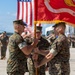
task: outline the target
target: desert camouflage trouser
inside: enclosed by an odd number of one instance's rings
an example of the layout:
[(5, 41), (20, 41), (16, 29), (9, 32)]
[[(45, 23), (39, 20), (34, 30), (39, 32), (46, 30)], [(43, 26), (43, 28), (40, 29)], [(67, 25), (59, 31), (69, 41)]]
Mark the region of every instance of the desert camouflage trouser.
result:
[[(36, 75), (36, 74), (33, 61), (32, 58), (29, 57), (27, 60), (27, 64), (29, 72), (29, 75)], [(45, 65), (41, 66), (39, 69), (38, 67), (38, 72), (37, 70), (38, 74), (39, 75), (45, 75)]]
[(49, 75), (70, 75), (70, 66), (68, 62), (62, 62), (61, 61), (62, 65), (59, 63), (53, 64), (49, 64)]
[(34, 69), (34, 65), (31, 57), (30, 56), (27, 60), (27, 64), (29, 73), (29, 75), (35, 75)]
[(6, 55), (6, 51), (7, 47), (5, 46), (1, 46), (1, 58), (4, 58)]
[(46, 75), (45, 72), (45, 65), (44, 65), (39, 68), (38, 69), (38, 74), (41, 75)]

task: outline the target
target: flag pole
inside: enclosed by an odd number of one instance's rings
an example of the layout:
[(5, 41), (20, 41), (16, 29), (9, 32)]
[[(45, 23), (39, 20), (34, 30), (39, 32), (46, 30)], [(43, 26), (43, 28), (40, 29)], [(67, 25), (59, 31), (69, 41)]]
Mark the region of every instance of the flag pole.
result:
[(36, 38), (36, 24), (34, 24), (34, 38)]
[[(36, 23), (34, 23), (34, 38), (36, 38)], [(38, 68), (36, 68), (35, 71), (35, 75), (38, 75)], [(36, 63), (35, 60), (34, 63)], [(36, 59), (36, 61), (37, 61), (37, 60)]]
[[(37, 1), (39, 0), (34, 0), (34, 12), (35, 10), (34, 15), (34, 20), (37, 21), (37, 5), (38, 5), (36, 1)], [(37, 22), (35, 22), (34, 25), (34, 38), (36, 38), (36, 26)], [(35, 75), (38, 75), (38, 68), (35, 68)], [(37, 61), (37, 60), (36, 59), (36, 61)]]

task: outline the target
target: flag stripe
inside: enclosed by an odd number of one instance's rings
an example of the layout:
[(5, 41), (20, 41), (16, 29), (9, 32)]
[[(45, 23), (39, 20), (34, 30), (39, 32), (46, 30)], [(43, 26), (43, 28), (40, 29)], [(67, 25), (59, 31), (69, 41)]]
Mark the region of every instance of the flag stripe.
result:
[(30, 26), (32, 23), (32, 3), (30, 1), (30, 8), (31, 6), (30, 11), (31, 12), (30, 15), (31, 15), (30, 20)]
[(24, 2), (22, 2), (22, 20), (24, 17)]
[[(30, 3), (28, 1), (28, 16), (30, 16), (30, 12), (29, 14), (30, 10)], [(30, 23), (30, 17), (27, 18), (28, 22), (28, 26)]]
[(26, 13), (26, 6), (25, 8), (26, 2), (24, 2), (24, 17), (23, 21), (27, 22), (26, 21), (26, 15), (25, 17)]
[(17, 13), (17, 19), (24, 19), (22, 20), (28, 24), (28, 25), (32, 26), (33, 22), (33, 12), (32, 14), (33, 10), (32, 12), (33, 8), (32, 10), (33, 6), (32, 3), (33, 5), (33, 1), (31, 2), (23, 2), (19, 1), (17, 7), (18, 7), (17, 10), (18, 8)]
[(26, 3), (26, 22), (28, 25), (28, 3)]
[(19, 15), (19, 19), (22, 19), (22, 2), (20, 2), (19, 6), (20, 4)]
[(19, 19), (19, 11), (20, 13), (19, 9), (20, 10), (19, 6), (19, 2), (18, 1), (17, 8), (18, 6), (17, 11), (17, 19)]

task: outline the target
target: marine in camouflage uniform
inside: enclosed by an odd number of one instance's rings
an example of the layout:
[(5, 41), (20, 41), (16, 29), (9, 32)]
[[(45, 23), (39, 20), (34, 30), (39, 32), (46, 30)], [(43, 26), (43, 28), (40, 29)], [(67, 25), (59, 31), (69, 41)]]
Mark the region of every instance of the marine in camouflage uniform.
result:
[[(45, 38), (41, 37), (39, 40), (41, 41), (37, 44), (38, 49), (41, 50), (41, 49), (44, 50), (48, 50), (48, 49), (50, 45), (50, 44)], [(44, 65), (39, 68), (38, 69), (38, 74), (41, 75), (45, 75), (45, 73), (46, 65)], [(38, 60), (37, 60), (40, 64), (40, 62), (44, 57), (44, 56), (39, 54), (38, 56)]]
[[(30, 75), (35, 75), (34, 68), (34, 66), (32, 56), (33, 50), (31, 54), (27, 56), (27, 66), (29, 74)], [(30, 37), (26, 37), (25, 42), (26, 40), (27, 45), (31, 45), (32, 41), (33, 43), (33, 38)]]
[(35, 40), (32, 45), (30, 45), (28, 46), (24, 40), (21, 35), (24, 30), (24, 24), (26, 27), (26, 24), (21, 20), (16, 20), (14, 21), (13, 21), (15, 33), (11, 36), (10, 36), (8, 45), (9, 53), (9, 58), (7, 62), (7, 74), (10, 75), (24, 75), (24, 74), (27, 70), (27, 55), (29, 55), (33, 49), (35, 45), (36, 45), (38, 41)]
[(52, 27), (56, 27), (56, 29), (55, 29), (58, 35), (58, 39), (57, 37), (56, 39), (51, 46), (50, 52), (49, 52), (41, 62), (39, 65), (36, 66), (39, 67), (46, 63), (47, 62), (49, 62), (49, 74), (52, 75), (70, 75), (70, 66), (69, 61), (70, 57), (69, 44), (68, 40), (64, 33), (65, 31), (65, 29), (66, 27), (64, 22), (60, 22), (56, 24)]
[(3, 36), (0, 37), (1, 45), (1, 59), (5, 59), (6, 55), (7, 46), (9, 38), (6, 34), (5, 30), (1, 35)]
[[(50, 43), (43, 37), (39, 35), (37, 36), (40, 36), (39, 42), (36, 47), (38, 47), (39, 50), (44, 49), (42, 50), (46, 50), (47, 49), (48, 50), (49, 45), (50, 47)], [(29, 70), (29, 75), (34, 75), (36, 74), (32, 71), (35, 71), (34, 64), (33, 66), (34, 60), (33, 61), (31, 57), (31, 60), (29, 57), (28, 63), (29, 61), (29, 66), (28, 64)], [(38, 75), (45, 75), (45, 65), (41, 66), (38, 70)], [(42, 30), (42, 27), (38, 26), (36, 26), (36, 34), (40, 34)], [(40, 62), (44, 57), (43, 55), (38, 54), (38, 60), (36, 61)], [(36, 38), (37, 38), (37, 37), (36, 36)], [(32, 54), (32, 56), (33, 56), (33, 55)]]
[(69, 47), (68, 41), (65, 35), (59, 35), (58, 37), (54, 42), (51, 47), (52, 48), (56, 50), (57, 51), (57, 55), (50, 61), (49, 66), (49, 71), (50, 75), (69, 75), (70, 71), (69, 58), (70, 58)]
[[(18, 45), (20, 42), (24, 42), (23, 38), (17, 33), (15, 32), (11, 37), (10, 35), (8, 47), (9, 49), (9, 55), (10, 53), (9, 57), (10, 56), (7, 62), (7, 71), (8, 75), (24, 75), (24, 74), (26, 71), (26, 67), (27, 63), (26, 65), (27, 61), (26, 63), (27, 59), (25, 55), (20, 49), (18, 46)], [(16, 70), (18, 74), (15, 74), (16, 72)], [(10, 74), (13, 73), (14, 73), (14, 74)]]
[[(54, 32), (54, 31), (46, 38), (50, 44), (49, 49), (51, 49), (51, 45), (52, 45), (54, 41), (57, 37)], [(47, 63), (46, 68), (48, 68), (49, 67), (49, 63)]]

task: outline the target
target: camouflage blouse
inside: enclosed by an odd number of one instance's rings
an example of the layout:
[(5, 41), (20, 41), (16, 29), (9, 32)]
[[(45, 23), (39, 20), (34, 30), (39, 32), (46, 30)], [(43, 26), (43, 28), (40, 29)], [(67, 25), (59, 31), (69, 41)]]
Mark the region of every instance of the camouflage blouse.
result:
[(19, 49), (18, 44), (24, 41), (22, 37), (17, 33), (15, 33), (11, 36), (10, 36), (8, 45), (9, 53), (9, 58), (7, 62), (7, 72), (21, 71), (25, 72), (26, 68), (26, 60), (27, 60), (23, 52)]
[(61, 36), (60, 34), (56, 40), (55, 40), (51, 46), (51, 49), (53, 49), (57, 51), (57, 55), (50, 61), (49, 66), (49, 73), (52, 75), (69, 75), (70, 69), (69, 60), (70, 58), (69, 45), (67, 38), (65, 35), (61, 34)]

